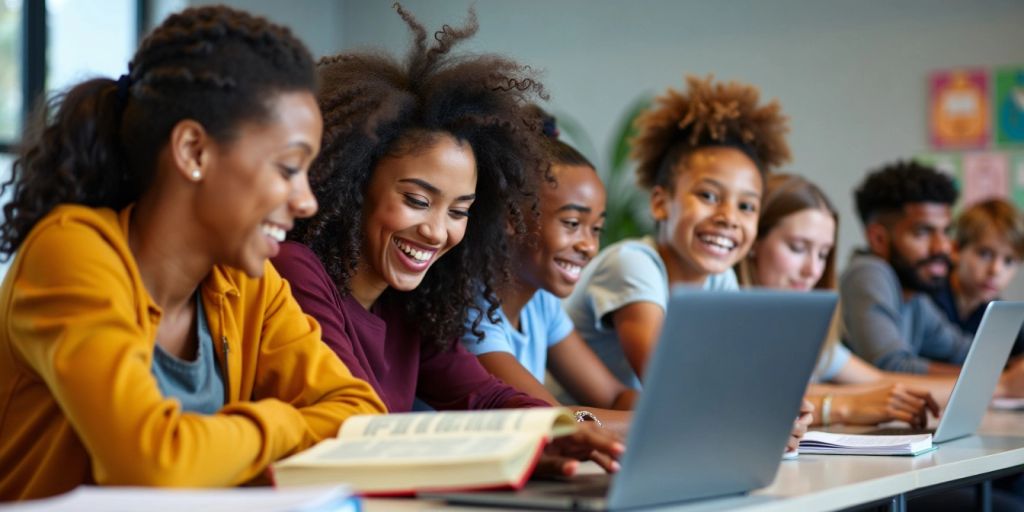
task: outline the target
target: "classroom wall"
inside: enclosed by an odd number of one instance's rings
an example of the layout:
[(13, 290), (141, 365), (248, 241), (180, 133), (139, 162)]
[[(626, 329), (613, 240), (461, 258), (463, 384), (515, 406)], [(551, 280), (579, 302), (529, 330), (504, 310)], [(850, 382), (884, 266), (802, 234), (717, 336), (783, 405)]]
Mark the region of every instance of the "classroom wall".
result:
[[(551, 94), (550, 110), (571, 116), (585, 126), (597, 149), (596, 161), (605, 162), (608, 142), (626, 106), (641, 94), (659, 93), (669, 86), (680, 86), (686, 72), (756, 83), (766, 97), (779, 99), (792, 120), (791, 144), (795, 158), (789, 170), (812, 177), (832, 197), (841, 213), (839, 260), (844, 263), (851, 249), (861, 244), (860, 227), (854, 218), (851, 191), (870, 167), (926, 149), (926, 74), (932, 69), (964, 65), (987, 66), (1024, 63), (1024, 2), (1013, 0), (915, 0), (852, 2), (833, 0), (732, 0), (728, 2), (657, 0), (630, 2), (611, 0), (479, 0), (475, 2), (481, 29), (468, 50), (504, 53), (545, 72), (542, 79)], [(309, 0), (300, 2), (246, 1), (229, 1), (290, 25), (320, 54), (369, 45), (402, 52), (409, 41), (408, 32), (389, 2)], [(445, 23), (460, 24), (472, 0), (405, 1), (405, 5), (432, 31)], [(1010, 297), (1024, 297), (1024, 276), (1014, 285)]]

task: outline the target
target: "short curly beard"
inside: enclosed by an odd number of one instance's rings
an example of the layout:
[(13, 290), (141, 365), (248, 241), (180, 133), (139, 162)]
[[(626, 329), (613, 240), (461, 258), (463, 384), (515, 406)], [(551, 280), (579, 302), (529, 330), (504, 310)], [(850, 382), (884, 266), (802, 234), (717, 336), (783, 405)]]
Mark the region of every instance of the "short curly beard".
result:
[[(935, 254), (915, 262), (910, 262), (904, 258), (894, 245), (890, 243), (889, 252), (889, 263), (895, 271), (901, 285), (905, 289), (928, 293), (940, 290), (944, 285), (948, 276), (948, 272), (952, 265), (949, 255), (944, 253)], [(945, 264), (947, 268), (947, 276), (939, 277), (926, 281), (921, 278), (918, 269), (934, 262), (940, 262)]]

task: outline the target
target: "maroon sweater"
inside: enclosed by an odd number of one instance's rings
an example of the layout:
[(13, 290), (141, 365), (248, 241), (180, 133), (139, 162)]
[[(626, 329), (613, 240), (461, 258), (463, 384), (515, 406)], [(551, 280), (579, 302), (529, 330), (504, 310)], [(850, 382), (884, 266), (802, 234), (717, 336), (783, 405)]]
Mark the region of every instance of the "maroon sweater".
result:
[(401, 311), (375, 304), (369, 311), (350, 295), (342, 297), (315, 253), (306, 246), (290, 241), (282, 244), (280, 254), (271, 261), (282, 276), (290, 283), (293, 294), (305, 312), (315, 318), (321, 325), (323, 339), (339, 356), (354, 376), (365, 380), (374, 388), (391, 412), (410, 411), (414, 400), (417, 396), (435, 409), (485, 409), (548, 406), (546, 402), (517, 391), (488, 373), (473, 355), (457, 342), (446, 350), (432, 345), (424, 346), (414, 325), (404, 319)]

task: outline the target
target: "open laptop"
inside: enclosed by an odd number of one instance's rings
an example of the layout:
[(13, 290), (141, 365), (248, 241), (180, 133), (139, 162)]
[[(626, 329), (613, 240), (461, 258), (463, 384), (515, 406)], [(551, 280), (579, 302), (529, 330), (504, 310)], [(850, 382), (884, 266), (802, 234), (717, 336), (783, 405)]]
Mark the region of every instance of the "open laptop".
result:
[(804, 293), (761, 290), (738, 292), (715, 292), (676, 288), (672, 293), (658, 345), (648, 363), (644, 387), (632, 422), (620, 471), (615, 475), (586, 475), (566, 481), (532, 481), (521, 491), (431, 494), (426, 496), (463, 504), (582, 510), (625, 509), (743, 493), (769, 484), (774, 478), (836, 304), (836, 294), (827, 292)]
[(1024, 302), (992, 301), (987, 307), (947, 404), (936, 429), (882, 428), (867, 431), (866, 434), (882, 434), (901, 435), (933, 432), (933, 442), (940, 443), (973, 434), (981, 423), (1005, 364), (1024, 321)]

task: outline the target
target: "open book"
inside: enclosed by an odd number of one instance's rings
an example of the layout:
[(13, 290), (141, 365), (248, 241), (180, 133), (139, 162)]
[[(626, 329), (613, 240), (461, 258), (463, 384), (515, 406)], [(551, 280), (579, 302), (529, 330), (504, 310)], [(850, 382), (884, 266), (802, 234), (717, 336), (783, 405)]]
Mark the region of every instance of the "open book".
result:
[(799, 451), (803, 454), (832, 454), (855, 455), (904, 455), (915, 456), (933, 449), (931, 434), (906, 435), (863, 435), (830, 433), (817, 431), (810, 431), (800, 440)]
[(276, 463), (272, 467), (275, 484), (282, 487), (315, 484), (344, 483), (362, 494), (399, 495), (428, 490), (442, 491), (522, 487), (532, 472), (543, 448), (550, 439), (576, 431), (576, 422), (564, 408), (534, 408), (482, 411), (426, 412), (353, 417), (346, 420), (336, 438), (326, 440), (305, 451)]

